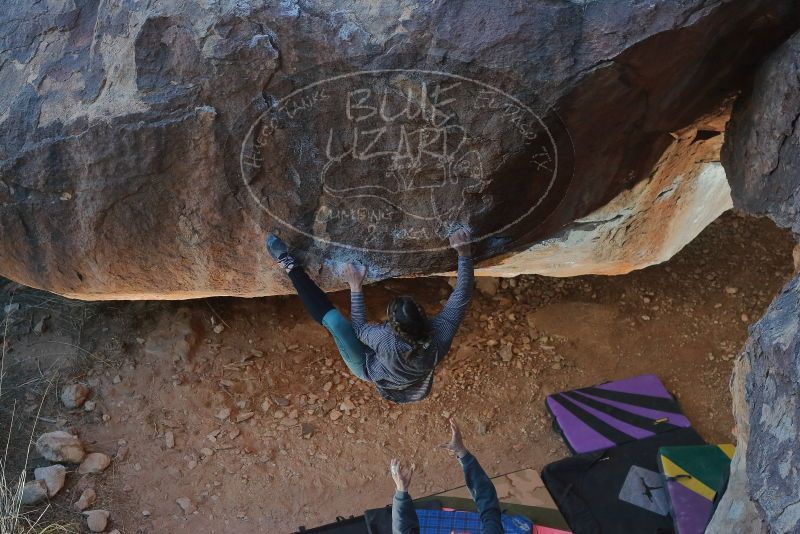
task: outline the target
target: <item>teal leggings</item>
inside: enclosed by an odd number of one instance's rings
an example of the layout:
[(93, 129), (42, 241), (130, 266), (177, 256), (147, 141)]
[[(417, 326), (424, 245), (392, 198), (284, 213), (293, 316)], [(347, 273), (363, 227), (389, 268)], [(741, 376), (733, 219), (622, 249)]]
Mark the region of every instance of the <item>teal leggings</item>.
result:
[(361, 380), (368, 380), (365, 370), (366, 356), (367, 347), (357, 338), (355, 333), (349, 320), (344, 317), (337, 309), (333, 308), (326, 313), (322, 319), (322, 324), (331, 334), (343, 360), (352, 373)]
[(304, 306), (313, 319), (324, 326), (331, 334), (345, 363), (353, 374), (360, 379), (368, 380), (365, 370), (366, 354), (367, 348), (357, 337), (350, 322), (335, 308), (329, 298), (314, 282), (301, 267), (297, 266), (291, 270), (288, 274)]

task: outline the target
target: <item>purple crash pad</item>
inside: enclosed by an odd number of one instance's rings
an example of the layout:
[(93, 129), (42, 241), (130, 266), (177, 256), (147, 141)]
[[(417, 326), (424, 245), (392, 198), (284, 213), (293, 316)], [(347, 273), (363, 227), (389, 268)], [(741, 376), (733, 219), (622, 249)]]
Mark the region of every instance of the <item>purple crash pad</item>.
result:
[(648, 374), (588, 387), (557, 393), (546, 398), (546, 405), (570, 449), (577, 454), (607, 449), (631, 441), (643, 439), (678, 428), (690, 427), (691, 423), (681, 412), (678, 404), (655, 375)]

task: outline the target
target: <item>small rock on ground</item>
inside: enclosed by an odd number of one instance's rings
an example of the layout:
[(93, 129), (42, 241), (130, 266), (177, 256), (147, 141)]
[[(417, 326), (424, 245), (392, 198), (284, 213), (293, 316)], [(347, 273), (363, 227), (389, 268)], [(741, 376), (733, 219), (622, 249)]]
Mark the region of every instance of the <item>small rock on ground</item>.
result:
[(183, 511), (185, 515), (190, 515), (197, 509), (192, 502), (188, 497), (181, 497), (176, 500), (176, 502), (180, 507)]
[(48, 497), (48, 489), (46, 483), (42, 480), (34, 480), (25, 483), (21, 499), (21, 503), (24, 505), (31, 505), (36, 504), (44, 500)]
[(81, 442), (77, 437), (64, 431), (55, 431), (43, 434), (39, 437), (36, 443), (37, 451), (45, 458), (50, 461), (55, 462), (80, 463), (85, 458), (85, 451)]
[(34, 325), (33, 329), (33, 333), (37, 335), (41, 335), (44, 332), (45, 328), (45, 321), (50, 317), (46, 315), (42, 317), (41, 317), (38, 322)]
[(243, 422), (253, 417), (254, 413), (254, 412), (250, 411), (252, 412), (243, 412), (238, 414), (236, 418), (236, 422), (238, 423)]
[(57, 464), (46, 467), (36, 468), (34, 472), (35, 479), (44, 481), (47, 487), (49, 496), (52, 497), (56, 495), (63, 487), (66, 479), (66, 469), (63, 465)]
[(88, 488), (84, 490), (79, 499), (74, 503), (73, 507), (76, 511), (81, 512), (94, 504), (96, 500), (96, 493), (92, 488)]
[(301, 436), (305, 439), (310, 439), (314, 434), (316, 430), (314, 426), (308, 423), (301, 423)]
[(87, 525), (90, 531), (95, 532), (104, 532), (107, 526), (110, 514), (107, 510), (92, 510), (83, 512), (87, 519)]
[(103, 453), (98, 453), (97, 452), (88, 454), (84, 460), (80, 465), (77, 472), (82, 475), (87, 474), (95, 474), (100, 473), (107, 468), (111, 461), (109, 456)]
[(65, 407), (69, 409), (73, 409), (81, 407), (87, 399), (90, 393), (90, 390), (82, 384), (74, 383), (66, 386), (62, 391), (61, 396), (61, 400)]
[(499, 287), (501, 281), (497, 278), (491, 277), (476, 277), (475, 285), (478, 290), (488, 295), (493, 296), (497, 294)]

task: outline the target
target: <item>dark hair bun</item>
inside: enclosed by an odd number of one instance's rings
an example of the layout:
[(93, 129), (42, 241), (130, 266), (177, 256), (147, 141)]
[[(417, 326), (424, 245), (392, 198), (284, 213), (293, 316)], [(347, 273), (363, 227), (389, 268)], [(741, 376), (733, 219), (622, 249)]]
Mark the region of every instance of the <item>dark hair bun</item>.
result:
[(389, 304), (387, 313), (389, 321), (392, 326), (399, 334), (404, 335), (414, 341), (424, 341), (427, 337), (428, 330), (426, 317), (424, 312), (411, 296), (401, 296), (393, 299)]

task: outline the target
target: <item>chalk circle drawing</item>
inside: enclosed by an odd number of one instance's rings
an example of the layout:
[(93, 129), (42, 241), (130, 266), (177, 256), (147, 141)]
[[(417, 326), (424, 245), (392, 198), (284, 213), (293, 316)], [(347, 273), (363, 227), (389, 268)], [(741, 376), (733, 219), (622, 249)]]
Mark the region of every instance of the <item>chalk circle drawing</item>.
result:
[[(258, 206), (280, 224), (300, 234), (327, 243), (364, 252), (401, 253), (435, 252), (447, 249), (446, 235), (458, 226), (472, 227), (474, 243), (504, 233), (547, 205), (552, 209), (570, 173), (559, 172), (559, 160), (572, 149), (567, 136), (555, 136), (552, 130), (553, 112), (538, 112), (511, 95), (482, 81), (447, 72), (410, 69), (380, 69), (342, 74), (312, 82), (274, 99), (250, 126), (241, 147), (240, 167), (243, 183)], [(546, 216), (539, 212), (534, 223)], [(541, 115), (549, 115), (549, 124)]]

